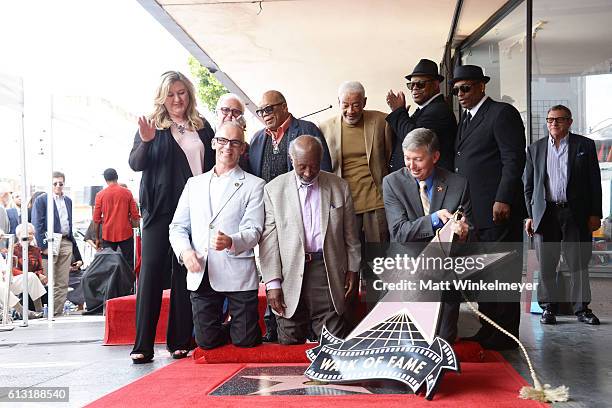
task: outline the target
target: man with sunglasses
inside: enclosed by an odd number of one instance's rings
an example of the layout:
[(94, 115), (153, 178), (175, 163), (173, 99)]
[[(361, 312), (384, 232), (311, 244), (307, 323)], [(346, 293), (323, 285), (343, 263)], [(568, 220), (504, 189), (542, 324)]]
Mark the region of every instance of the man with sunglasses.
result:
[(332, 167), (328, 148), (322, 133), (314, 123), (296, 118), (289, 112), (285, 97), (279, 91), (271, 90), (264, 93), (256, 113), (263, 121), (265, 128), (259, 131), (252, 137), (249, 158), (250, 169), (251, 173), (269, 182), (278, 176), (292, 170), (293, 166), (288, 154), (288, 147), (291, 141), (301, 135), (306, 134), (312, 135), (320, 139), (324, 147), (323, 158), (321, 164), (321, 170), (331, 171)]
[[(486, 278), (491, 278), (494, 274), (501, 279), (521, 282), (522, 260), (523, 223), (526, 213), (521, 176), (525, 165), (525, 129), (519, 112), (510, 104), (495, 101), (485, 94), (485, 87), (490, 78), (484, 75), (481, 67), (473, 65), (455, 67), (452, 94), (456, 95), (463, 111), (455, 144), (455, 172), (467, 178), (472, 200), (473, 221), (477, 229), (478, 242), (499, 243), (499, 251), (515, 251), (506, 267), (493, 270)], [(519, 300), (513, 292), (501, 301), (489, 302), (479, 301), (479, 309), (515, 336), (519, 336), (520, 310)], [(468, 338), (479, 342), (484, 348), (500, 350), (516, 348), (516, 343), (481, 319), (482, 326), (475, 336)]]
[[(54, 216), (54, 233), (62, 235), (58, 254), (54, 256), (54, 316), (62, 315), (67, 297), (69, 276), (73, 254), (73, 245), (76, 246), (76, 242), (73, 236), (72, 227), (72, 200), (63, 193), (65, 181), (65, 175), (59, 171), (55, 171), (52, 176), (53, 188)], [(47, 194), (41, 194), (35, 201), (32, 208), (32, 223), (35, 228), (37, 243), (43, 255), (43, 269), (47, 275), (47, 266), (48, 244), (45, 235), (47, 231)]]
[(456, 118), (440, 92), (440, 83), (445, 78), (438, 74), (438, 68), (436, 63), (427, 59), (421, 59), (410, 74), (405, 77), (408, 81), (407, 86), (411, 93), (412, 98), (418, 107), (411, 116), (406, 107), (405, 94), (401, 91), (395, 93), (391, 90), (387, 93), (386, 100), (388, 105), (392, 111), (386, 119), (395, 133), (394, 147), (389, 167), (389, 173), (404, 168), (404, 155), (401, 147), (405, 136), (411, 131), (418, 128), (426, 128), (432, 130), (436, 133), (440, 146), (440, 159), (437, 165), (450, 171), (454, 171), (453, 161), (454, 157), (454, 144), (457, 128)]
[[(216, 163), (212, 170), (188, 180), (181, 196), (169, 228), (169, 239), (176, 256), (187, 268), (187, 288), (190, 292), (193, 314), (196, 342), (202, 349), (211, 349), (230, 342), (239, 347), (251, 347), (261, 343), (261, 333), (258, 323), (258, 279), (253, 248), (257, 245), (263, 229), (264, 217), (263, 197), (264, 181), (242, 170), (238, 164), (245, 147), (244, 132), (238, 123), (230, 121), (223, 124), (212, 141), (212, 147), (216, 152)], [(229, 311), (232, 317), (228, 333), (227, 326), (223, 326), (223, 305), (226, 298), (229, 302)]]
[[(265, 128), (259, 131), (252, 137), (248, 160), (250, 173), (262, 178), (267, 183), (279, 176), (293, 170), (293, 165), (288, 153), (288, 147), (292, 141), (301, 135), (311, 135), (319, 139), (323, 146), (323, 156), (321, 162), (321, 169), (325, 171), (332, 171), (331, 159), (326, 141), (318, 127), (313, 122), (297, 119), (289, 112), (285, 97), (277, 90), (269, 90), (264, 93), (256, 113), (264, 121)], [(266, 333), (263, 341), (277, 341), (276, 321), (270, 307), (268, 307), (264, 318), (266, 325)]]
[(578, 321), (591, 325), (599, 325), (600, 321), (588, 307), (591, 300), (588, 265), (592, 252), (592, 232), (599, 228), (602, 215), (602, 200), (601, 177), (594, 140), (569, 132), (572, 121), (571, 111), (563, 105), (555, 105), (549, 109), (546, 119), (549, 136), (535, 142), (527, 149), (527, 161), (523, 178), (526, 205), (529, 215), (525, 227), (529, 236), (533, 236), (540, 266), (540, 282), (538, 286), (538, 300), (543, 311), (540, 323), (545, 324), (556, 324), (557, 304), (567, 299), (556, 295), (557, 268), (563, 243), (563, 251), (570, 275), (570, 299)]

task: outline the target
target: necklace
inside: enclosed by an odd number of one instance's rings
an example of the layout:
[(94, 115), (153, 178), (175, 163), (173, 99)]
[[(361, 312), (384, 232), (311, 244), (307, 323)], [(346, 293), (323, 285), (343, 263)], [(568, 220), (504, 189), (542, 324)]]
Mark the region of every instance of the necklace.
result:
[(177, 122), (173, 121), (172, 120), (172, 124), (176, 126), (179, 133), (182, 135), (185, 133), (186, 129), (186, 125), (182, 124), (178, 124)]

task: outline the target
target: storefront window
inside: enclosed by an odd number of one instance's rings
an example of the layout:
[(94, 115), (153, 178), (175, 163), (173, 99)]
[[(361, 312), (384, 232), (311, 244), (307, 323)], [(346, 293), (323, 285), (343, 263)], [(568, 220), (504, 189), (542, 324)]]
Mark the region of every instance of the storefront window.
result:
[(545, 119), (547, 111), (552, 105), (561, 104), (568, 106), (573, 113), (573, 123), (571, 131), (592, 138), (596, 144), (602, 179), (603, 200), (602, 204), (604, 218), (603, 227), (595, 233), (595, 255), (592, 260), (603, 269), (610, 269), (607, 250), (612, 249), (611, 194), (612, 170), (612, 79), (612, 18), (612, 10), (609, 0), (586, 0), (579, 2), (568, 0), (540, 0), (533, 3), (532, 106), (532, 137), (534, 141), (547, 135)]
[(516, 107), (525, 122), (527, 118), (526, 77), (526, 57), (527, 47), (525, 35), (526, 7), (524, 2), (517, 7), (501, 20), (489, 31), (472, 45), (462, 49), (462, 65), (470, 64), (481, 66), (487, 76), (492, 77), (486, 88), (487, 95), (496, 100), (509, 103)]

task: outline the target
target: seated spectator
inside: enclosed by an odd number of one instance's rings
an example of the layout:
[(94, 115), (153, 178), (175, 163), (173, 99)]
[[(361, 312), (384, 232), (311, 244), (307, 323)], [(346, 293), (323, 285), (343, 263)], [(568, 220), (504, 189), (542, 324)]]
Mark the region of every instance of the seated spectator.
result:
[[(10, 287), (8, 306), (13, 309), (13, 317), (16, 319), (21, 319), (23, 314), (23, 308), (17, 297), (23, 292), (23, 273), (21, 261), (21, 245), (15, 245), (14, 250), (14, 265)], [(42, 306), (40, 303), (41, 296), (47, 292), (41, 282), (35, 273), (29, 271), (28, 276), (28, 282), (29, 294), (35, 303), (38, 300), (37, 310), (42, 310)], [(4, 281), (8, 277), (3, 273), (1, 278), (0, 287), (0, 305), (5, 306), (1, 304), (6, 296), (4, 288)], [(43, 314), (39, 311), (35, 312), (29, 311), (28, 317), (31, 319), (40, 318)], [(4, 256), (0, 256), (0, 271), (6, 271), (6, 260)], [(40, 258), (40, 251), (38, 251), (38, 264), (41, 265), (42, 261)], [(21, 226), (18, 226), (17, 230), (19, 235), (21, 232)], [(0, 230), (0, 238), (4, 235), (4, 231)], [(33, 240), (33, 229), (32, 227), (31, 237)], [(32, 265), (33, 270), (36, 265)]]
[[(34, 226), (28, 223), (27, 243), (28, 241), (28, 293), (34, 303), (36, 313), (29, 316), (32, 318), (42, 317), (42, 306), (41, 297), (46, 294), (45, 286), (48, 280), (43, 270), (42, 263), (42, 257), (40, 249), (36, 246), (34, 238)], [(11, 291), (16, 295), (23, 293), (23, 283), (24, 279), (22, 254), (23, 249), (22, 246), (17, 244), (14, 248), (13, 278), (11, 284)], [(22, 224), (19, 224), (16, 229), (17, 243), (26, 235)]]

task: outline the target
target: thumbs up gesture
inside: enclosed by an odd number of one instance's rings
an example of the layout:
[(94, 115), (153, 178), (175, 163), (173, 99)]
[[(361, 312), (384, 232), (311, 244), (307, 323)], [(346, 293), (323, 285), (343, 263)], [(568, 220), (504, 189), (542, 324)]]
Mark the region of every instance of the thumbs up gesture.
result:
[(215, 235), (211, 238), (211, 247), (215, 250), (220, 251), (226, 249), (231, 248), (233, 242), (232, 241), (231, 237), (225, 235), (222, 231), (218, 230)]

